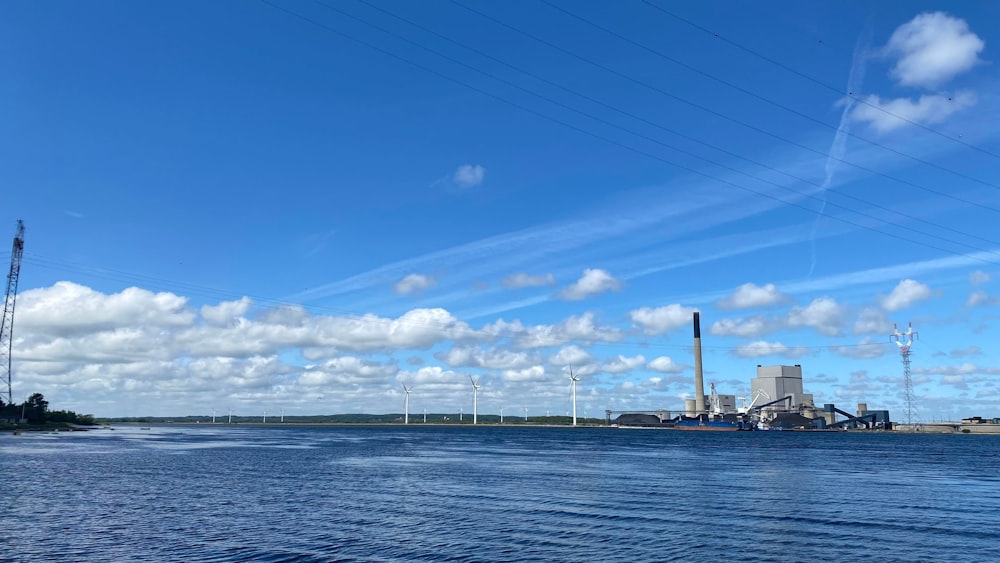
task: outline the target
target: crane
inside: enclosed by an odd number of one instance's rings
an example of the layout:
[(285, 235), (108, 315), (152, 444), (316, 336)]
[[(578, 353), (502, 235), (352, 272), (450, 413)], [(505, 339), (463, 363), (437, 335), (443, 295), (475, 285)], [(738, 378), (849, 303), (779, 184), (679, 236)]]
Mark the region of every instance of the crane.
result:
[(710, 382), (710, 410), (712, 415), (722, 415), (723, 411), (721, 403), (721, 399), (717, 393), (714, 382)]
[(6, 381), (7, 404), (13, 404), (13, 399), (11, 378), (12, 368), (12, 354), (14, 313), (18, 282), (24, 245), (24, 225), (22, 220), (18, 220), (11, 253), (11, 262), (7, 282), (2, 319), (0, 319), (0, 373)]
[(756, 389), (748, 406), (746, 403), (746, 397), (741, 397), (740, 399), (744, 404), (739, 409), (739, 413), (747, 413), (751, 411), (762, 397), (770, 401), (770, 396), (762, 389)]

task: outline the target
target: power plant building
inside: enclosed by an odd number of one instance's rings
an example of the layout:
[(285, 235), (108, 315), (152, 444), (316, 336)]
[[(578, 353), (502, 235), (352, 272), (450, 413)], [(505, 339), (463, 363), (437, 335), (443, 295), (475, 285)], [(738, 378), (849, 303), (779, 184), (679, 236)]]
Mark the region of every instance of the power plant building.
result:
[[(750, 382), (750, 396), (744, 397), (719, 393), (713, 381), (710, 394), (705, 393), (701, 351), (700, 312), (693, 312), (694, 362), (694, 396), (684, 400), (684, 409), (672, 417), (669, 411), (624, 412), (618, 417), (617, 424), (625, 426), (667, 427), (679, 430), (702, 430), (717, 431), (791, 429), (893, 429), (887, 410), (869, 410), (866, 403), (858, 403), (857, 415), (841, 410), (831, 403), (824, 403), (822, 410), (816, 408), (813, 395), (804, 391), (802, 365), (757, 365), (756, 375)], [(612, 411), (607, 412), (609, 425)], [(737, 406), (738, 399), (743, 405)]]
[(796, 410), (801, 406), (810, 407), (814, 406), (812, 394), (807, 394), (803, 391), (802, 368), (799, 364), (791, 366), (784, 365), (768, 366), (757, 365), (757, 377), (751, 380), (751, 395), (755, 396), (760, 389), (771, 402), (791, 395), (791, 404), (786, 406), (791, 410)]

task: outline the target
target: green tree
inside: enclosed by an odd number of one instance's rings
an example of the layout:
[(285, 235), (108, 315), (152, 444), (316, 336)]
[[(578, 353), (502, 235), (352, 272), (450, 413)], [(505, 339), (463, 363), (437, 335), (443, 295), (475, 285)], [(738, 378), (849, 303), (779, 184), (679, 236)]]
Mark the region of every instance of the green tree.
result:
[(33, 393), (27, 400), (23, 406), (25, 416), (30, 424), (41, 424), (45, 422), (49, 404), (41, 393)]

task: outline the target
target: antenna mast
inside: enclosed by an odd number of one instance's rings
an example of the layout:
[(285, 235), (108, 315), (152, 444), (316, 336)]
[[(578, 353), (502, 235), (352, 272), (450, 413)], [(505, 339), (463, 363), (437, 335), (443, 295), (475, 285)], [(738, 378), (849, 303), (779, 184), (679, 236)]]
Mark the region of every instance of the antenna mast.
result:
[(915, 411), (915, 398), (912, 381), (911, 374), (910, 351), (914, 340), (919, 334), (912, 329), (912, 323), (909, 323), (908, 330), (904, 333), (899, 331), (897, 326), (894, 323), (894, 333), (889, 336), (899, 347), (904, 370), (903, 388), (906, 414), (906, 423), (912, 430), (912, 425), (916, 422)]
[(18, 220), (11, 253), (11, 262), (7, 282), (2, 320), (0, 320), (0, 368), (0, 372), (6, 380), (7, 404), (13, 404), (13, 399), (11, 378), (12, 370), (12, 337), (15, 305), (19, 275), (24, 245), (24, 225), (22, 220)]

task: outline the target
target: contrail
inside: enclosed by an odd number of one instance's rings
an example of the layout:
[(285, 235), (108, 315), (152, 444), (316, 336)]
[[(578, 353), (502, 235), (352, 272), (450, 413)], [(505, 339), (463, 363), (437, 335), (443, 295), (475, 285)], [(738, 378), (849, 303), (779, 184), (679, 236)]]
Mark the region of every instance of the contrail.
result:
[(838, 127), (833, 138), (825, 165), (825, 176), (821, 186), (820, 193), (822, 201), (819, 213), (814, 223), (810, 238), (812, 253), (811, 263), (807, 277), (811, 277), (814, 271), (817, 259), (816, 246), (816, 236), (820, 223), (823, 218), (827, 201), (826, 192), (832, 183), (833, 178), (846, 153), (846, 145), (851, 125), (850, 115), (857, 102), (863, 82), (868, 53), (868, 41), (869, 33), (865, 31), (859, 39), (855, 47), (847, 84), (848, 95), (839, 102), (843, 107)]

